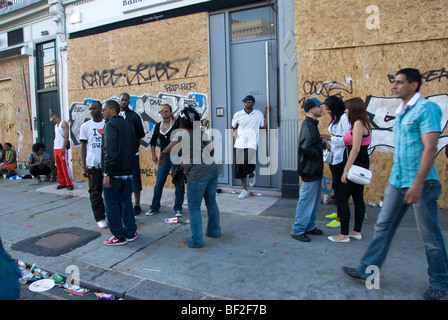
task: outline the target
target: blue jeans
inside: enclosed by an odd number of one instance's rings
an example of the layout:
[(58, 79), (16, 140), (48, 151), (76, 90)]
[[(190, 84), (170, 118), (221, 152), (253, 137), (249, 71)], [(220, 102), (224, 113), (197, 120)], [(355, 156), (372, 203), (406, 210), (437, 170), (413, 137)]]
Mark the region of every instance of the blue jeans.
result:
[(315, 223), (317, 211), (319, 207), (321, 199), (321, 191), (322, 179), (318, 179), (318, 180), (310, 182), (302, 181), (302, 185), (299, 194), (299, 198), (296, 209), (295, 218), (294, 222), (291, 228), (291, 234), (296, 235), (302, 234), (315, 228)]
[(206, 235), (210, 237), (217, 238), (221, 237), (220, 214), (216, 199), (216, 194), (218, 179), (218, 169), (201, 178), (193, 180), (187, 180), (187, 191), (188, 207), (190, 219), (190, 224), (192, 233), (192, 237), (187, 240), (187, 246), (194, 248), (198, 248), (203, 246), (202, 220), (201, 211), (201, 207), (202, 199), (204, 199), (207, 210), (208, 220), (207, 224)]
[[(174, 164), (170, 161), (170, 157), (166, 157), (162, 165), (158, 168), (156, 182), (154, 189), (153, 199), (151, 204), (150, 209), (159, 212), (161, 205), (160, 203), (164, 186), (167, 178), (169, 174), (170, 170), (174, 170)], [(175, 185), (175, 198), (174, 211), (182, 211), (182, 207), (184, 200), (184, 193), (180, 186)]]
[[(103, 186), (104, 197), (106, 209), (106, 214), (110, 230), (113, 236), (120, 241), (124, 241), (128, 238), (133, 237), (136, 232), (137, 228), (133, 211), (132, 202), (132, 179), (123, 180), (110, 176), (110, 183), (112, 187), (108, 189)], [(121, 205), (121, 211), (120, 208), (120, 203)]]
[(380, 269), (386, 258), (392, 240), (396, 230), (401, 220), (408, 209), (412, 206), (417, 224), (417, 228), (424, 243), (428, 265), (429, 282), (431, 287), (438, 290), (448, 290), (448, 263), (447, 254), (442, 233), (438, 225), (438, 212), (437, 201), (440, 195), (441, 187), (440, 183), (435, 180), (428, 180), (425, 183), (419, 202), (412, 205), (405, 205), (402, 200), (408, 188), (399, 188), (389, 185), (385, 192), (384, 203), (377, 220), (371, 242), (361, 260), (361, 264), (357, 268), (358, 273), (363, 277), (367, 277), (366, 272), (366, 268), (370, 265), (375, 265)]

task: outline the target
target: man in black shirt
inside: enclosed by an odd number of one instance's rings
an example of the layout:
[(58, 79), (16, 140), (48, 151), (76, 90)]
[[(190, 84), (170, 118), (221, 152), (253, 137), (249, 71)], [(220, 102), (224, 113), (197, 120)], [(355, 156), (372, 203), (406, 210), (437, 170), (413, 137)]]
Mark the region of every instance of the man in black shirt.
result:
[[(129, 108), (130, 101), (130, 97), (128, 93), (122, 93), (119, 98), (120, 110), (121, 108), (120, 114), (123, 118), (130, 122), (133, 126), (137, 137), (137, 141), (140, 146), (140, 141), (145, 135), (141, 118), (138, 114)], [(137, 215), (141, 212), (140, 201), (140, 196), (142, 188), (139, 160), (139, 153), (137, 149), (134, 160), (134, 170), (132, 182), (132, 190), (134, 194), (135, 203), (134, 204), (134, 214)]]

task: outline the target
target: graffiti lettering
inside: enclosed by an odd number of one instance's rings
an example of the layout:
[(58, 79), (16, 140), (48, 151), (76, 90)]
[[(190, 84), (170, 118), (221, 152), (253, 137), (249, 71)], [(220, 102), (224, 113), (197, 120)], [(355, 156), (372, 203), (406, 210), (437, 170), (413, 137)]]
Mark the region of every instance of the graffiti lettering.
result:
[(192, 82), (188, 83), (174, 84), (168, 84), (164, 86), (166, 91), (169, 92), (175, 92), (179, 90), (183, 90), (190, 91), (195, 89), (196, 87), (196, 83)]
[(120, 81), (124, 81), (126, 85), (141, 84), (150, 81), (155, 80), (159, 81), (164, 80), (169, 80), (182, 71), (184, 77), (187, 77), (190, 67), (194, 60), (194, 58), (184, 57), (175, 60), (163, 62), (140, 63), (136, 66), (129, 65), (126, 68), (122, 67), (110, 69), (106, 69), (102, 71), (85, 72), (81, 77), (81, 81), (83, 89), (90, 88), (112, 86), (118, 85)]
[(325, 97), (329, 97), (331, 95), (336, 95), (342, 97), (342, 93), (345, 92), (349, 94), (353, 94), (353, 82), (351, 78), (346, 78), (347, 84), (334, 81), (308, 81), (308, 80), (304, 82), (303, 87), (304, 92), (308, 95), (321, 95)]
[[(208, 108), (208, 99), (206, 94), (193, 92), (190, 92), (186, 95), (174, 93), (160, 93), (156, 95), (146, 94), (139, 96), (135, 96), (131, 95), (131, 101), (130, 108), (140, 115), (146, 135), (141, 141), (141, 146), (147, 149), (156, 123), (162, 120), (159, 111), (162, 103), (169, 103), (172, 107), (174, 115), (177, 116), (182, 109), (186, 106), (191, 106), (195, 108), (201, 116), (201, 122), (204, 127), (209, 127), (211, 123), (207, 120)], [(91, 118), (89, 110), (89, 104), (96, 99), (86, 99), (82, 102), (74, 102), (70, 107), (69, 113), (70, 117), (70, 129), (72, 142), (75, 147), (81, 144), (79, 140), (80, 128), (83, 123)], [(115, 96), (110, 98), (117, 100)]]
[(140, 174), (143, 175), (147, 176), (148, 177), (157, 176), (157, 169), (145, 168), (146, 169), (141, 168), (140, 170)]

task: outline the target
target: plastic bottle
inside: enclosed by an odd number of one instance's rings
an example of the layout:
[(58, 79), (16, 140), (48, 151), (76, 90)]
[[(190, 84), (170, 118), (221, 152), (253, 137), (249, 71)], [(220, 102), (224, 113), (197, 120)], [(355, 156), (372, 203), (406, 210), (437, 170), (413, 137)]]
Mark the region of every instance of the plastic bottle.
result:
[(22, 272), (22, 276), (23, 277), (19, 278), (19, 283), (22, 284), (26, 284), (33, 275), (29, 270), (23, 270)]

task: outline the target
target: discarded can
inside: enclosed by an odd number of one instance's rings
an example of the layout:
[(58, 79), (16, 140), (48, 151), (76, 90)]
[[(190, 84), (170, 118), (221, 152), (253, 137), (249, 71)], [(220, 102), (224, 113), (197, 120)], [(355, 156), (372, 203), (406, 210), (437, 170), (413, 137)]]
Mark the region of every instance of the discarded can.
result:
[(47, 271), (43, 270), (40, 270), (39, 273), (42, 279), (47, 279), (51, 276), (50, 275)]
[(371, 202), (370, 201), (369, 205), (374, 208), (378, 207), (377, 206), (375, 203)]
[(323, 204), (328, 204), (328, 194), (325, 194), (323, 198)]
[(236, 194), (236, 192), (232, 190), (230, 190), (230, 194)]
[(62, 285), (64, 283), (64, 279), (61, 275), (57, 274), (53, 274), (55, 275), (52, 275), (51, 279), (53, 279), (56, 285)]
[(50, 277), (50, 274), (46, 271), (36, 267), (32, 267), (30, 270), (35, 277), (41, 279), (45, 279)]
[(99, 293), (95, 293), (95, 294), (98, 299), (105, 300), (115, 300), (115, 295), (113, 294)]
[(166, 221), (164, 222), (171, 223), (176, 223), (178, 222), (178, 218), (169, 218), (164, 220)]
[(251, 192), (250, 191), (250, 195), (253, 196), (262, 196), (262, 194), (261, 193)]

